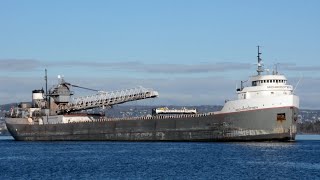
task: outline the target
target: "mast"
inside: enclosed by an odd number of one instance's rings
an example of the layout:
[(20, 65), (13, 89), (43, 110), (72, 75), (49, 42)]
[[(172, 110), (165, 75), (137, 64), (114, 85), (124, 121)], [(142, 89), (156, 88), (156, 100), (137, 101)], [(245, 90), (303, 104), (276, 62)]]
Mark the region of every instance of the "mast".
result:
[(46, 93), (46, 102), (48, 100), (47, 97), (48, 96), (47, 93), (48, 95), (47, 90), (47, 69), (45, 69), (45, 80), (46, 90), (45, 95)]
[(50, 99), (48, 99), (48, 85), (47, 80), (48, 82), (47, 73), (47, 69), (45, 69), (45, 83), (46, 87), (45, 92), (46, 90), (45, 95), (45, 99), (46, 103), (45, 107), (50, 109)]
[(257, 55), (258, 61), (258, 65), (257, 63), (258, 68), (257, 69), (258, 75), (261, 75), (261, 71), (262, 73), (264, 71), (262, 67), (262, 60), (260, 56), (262, 53), (260, 53), (260, 47), (258, 44), (257, 48), (258, 46), (258, 57)]

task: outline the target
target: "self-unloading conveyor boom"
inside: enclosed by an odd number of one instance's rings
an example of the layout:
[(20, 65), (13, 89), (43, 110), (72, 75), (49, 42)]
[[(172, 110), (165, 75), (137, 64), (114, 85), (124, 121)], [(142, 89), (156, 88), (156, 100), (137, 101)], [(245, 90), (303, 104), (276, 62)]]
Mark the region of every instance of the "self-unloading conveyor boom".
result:
[(85, 89), (90, 90), (97, 91), (92, 89), (79, 86), (73, 85), (69, 83), (65, 82), (63, 78), (59, 78), (59, 84), (52, 88), (47, 96), (51, 97), (50, 104), (50, 109), (53, 114), (61, 114), (84, 110), (101, 107), (106, 107), (131, 101), (135, 101), (150, 98), (154, 98), (158, 96), (158, 92), (151, 89), (144, 88), (140, 86), (140, 87), (135, 88), (116, 91), (105, 92), (103, 91), (98, 91), (98, 94), (88, 96), (72, 98), (73, 93), (70, 89), (71, 86)]
[(95, 108), (98, 107), (110, 106), (127, 102), (150, 98), (154, 98), (158, 96), (158, 92), (150, 89), (147, 89), (142, 87), (138, 87), (136, 88), (128, 89), (124, 90), (108, 92), (99, 92), (99, 94), (89, 96), (73, 98), (70, 103), (67, 104), (66, 109), (63, 109), (67, 112), (76, 111)]

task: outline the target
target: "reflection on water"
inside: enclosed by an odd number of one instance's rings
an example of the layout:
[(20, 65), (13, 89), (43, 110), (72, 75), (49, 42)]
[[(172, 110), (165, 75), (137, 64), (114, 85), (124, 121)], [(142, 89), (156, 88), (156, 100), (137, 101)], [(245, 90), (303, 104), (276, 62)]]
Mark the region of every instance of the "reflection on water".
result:
[(261, 142), (240, 142), (234, 143), (241, 146), (259, 148), (269, 148), (265, 150), (268, 150), (277, 149), (282, 148), (280, 149), (287, 148), (291, 148), (296, 146), (298, 142), (305, 141), (319, 141), (320, 139), (320, 135), (297, 135), (296, 137), (296, 141), (288, 142), (275, 142), (271, 141)]
[(243, 143), (239, 143), (237, 144), (245, 146), (249, 147), (262, 148), (290, 148), (294, 146), (296, 142), (244, 142)]

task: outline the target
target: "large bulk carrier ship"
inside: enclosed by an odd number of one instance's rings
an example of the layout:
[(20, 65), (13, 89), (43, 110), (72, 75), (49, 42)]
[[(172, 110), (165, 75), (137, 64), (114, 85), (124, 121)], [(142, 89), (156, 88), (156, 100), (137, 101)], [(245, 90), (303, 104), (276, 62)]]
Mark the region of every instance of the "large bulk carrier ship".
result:
[(255, 141), (272, 140), (289, 141), (295, 139), (296, 131), (296, 124), (299, 106), (299, 97), (294, 94), (293, 86), (287, 84), (287, 80), (285, 76), (280, 74), (276, 71), (271, 74), (265, 73), (260, 57), (259, 46), (258, 49), (258, 62), (257, 75), (252, 76), (248, 81), (250, 85), (244, 88), (242, 81), (241, 86), (236, 92), (238, 97), (236, 100), (226, 101), (221, 111), (206, 113), (189, 113), (158, 115), (143, 117), (121, 118), (108, 118), (103, 115), (79, 113), (85, 110), (100, 107), (105, 107), (132, 101), (149, 98), (153, 98), (158, 96), (158, 92), (140, 87), (138, 88), (112, 92), (100, 92), (94, 95), (85, 97), (71, 98), (73, 94), (71, 90), (72, 86), (79, 87), (66, 82), (60, 77), (59, 83), (47, 92), (43, 90), (34, 90), (32, 94), (32, 103), (22, 103), (17, 107), (13, 108), (6, 118), (6, 124), (9, 131), (15, 140), (30, 141), (79, 140), (135, 141)]

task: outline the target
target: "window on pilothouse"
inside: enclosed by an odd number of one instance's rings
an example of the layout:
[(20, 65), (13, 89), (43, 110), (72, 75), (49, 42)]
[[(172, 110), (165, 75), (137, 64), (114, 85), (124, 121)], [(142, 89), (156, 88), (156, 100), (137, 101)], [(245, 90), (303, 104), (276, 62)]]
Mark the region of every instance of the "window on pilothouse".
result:
[(257, 85), (257, 81), (252, 81), (252, 86), (256, 86)]

